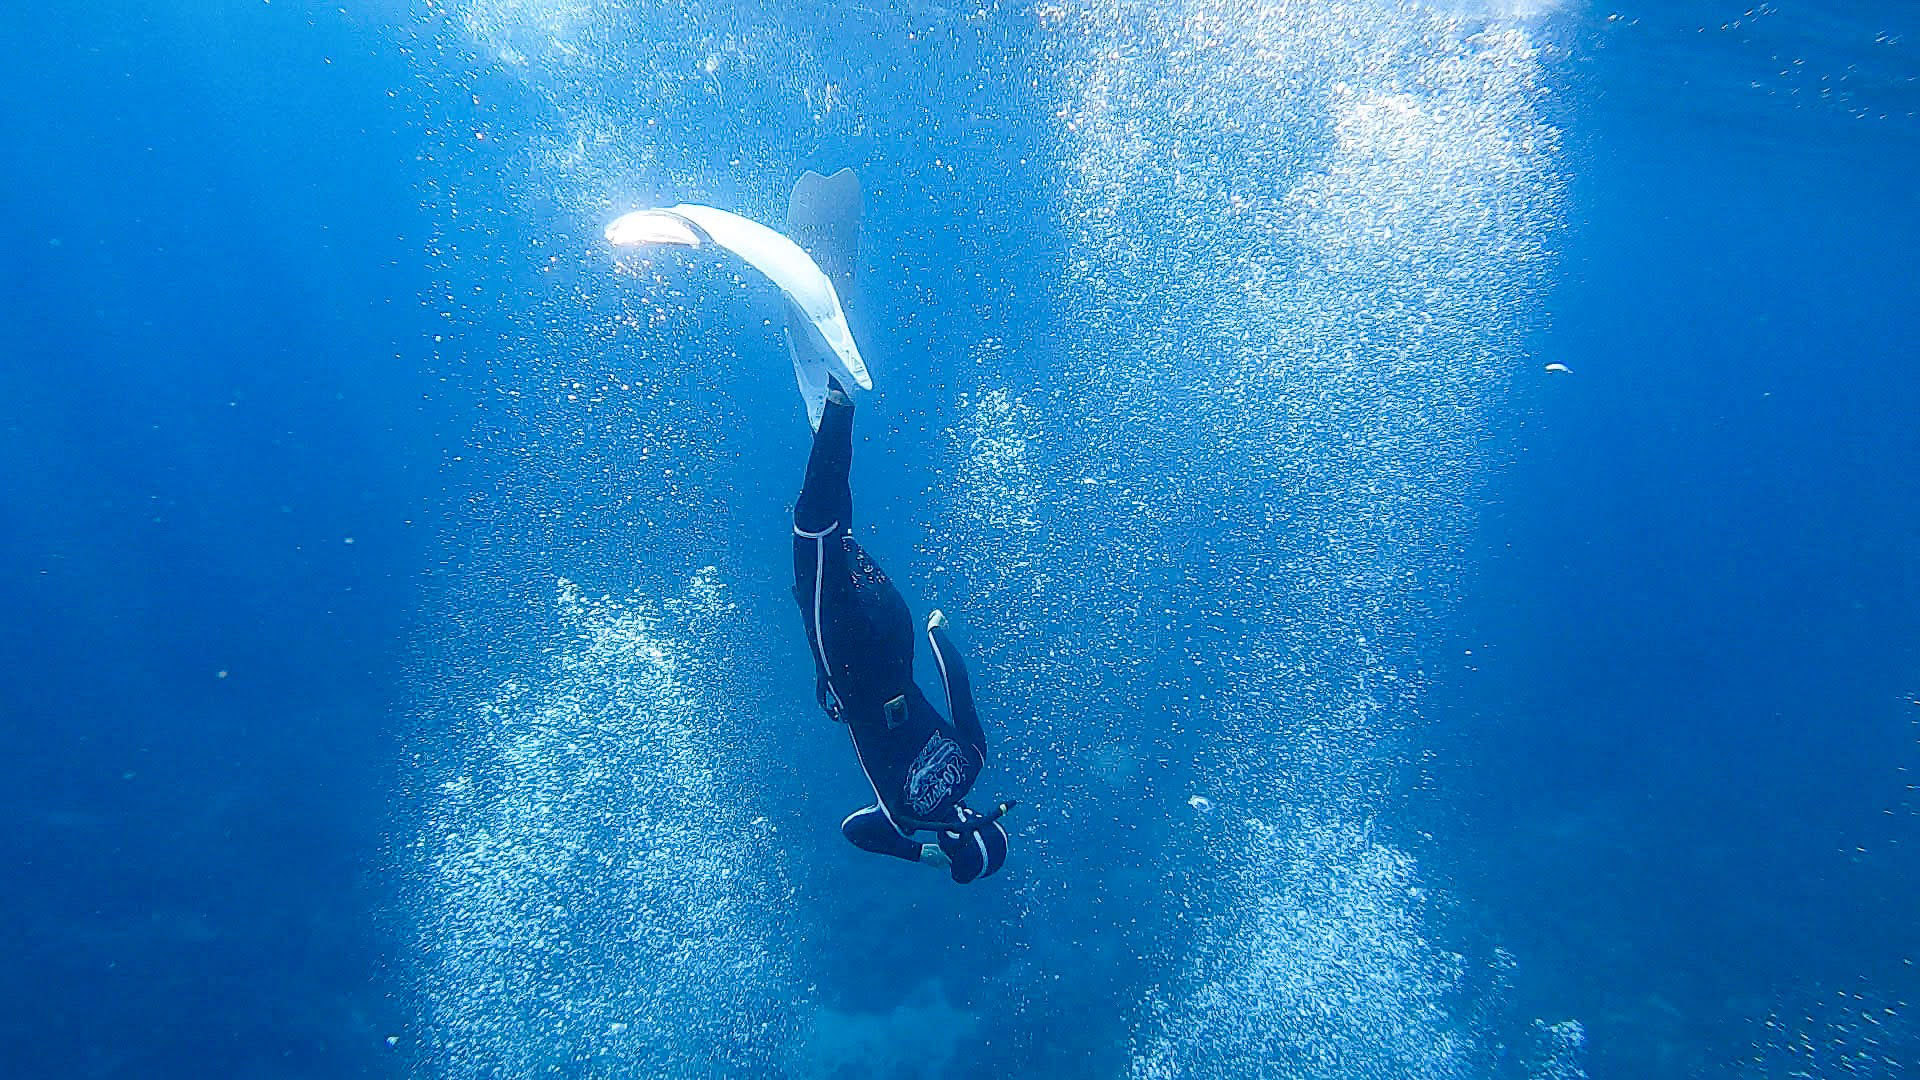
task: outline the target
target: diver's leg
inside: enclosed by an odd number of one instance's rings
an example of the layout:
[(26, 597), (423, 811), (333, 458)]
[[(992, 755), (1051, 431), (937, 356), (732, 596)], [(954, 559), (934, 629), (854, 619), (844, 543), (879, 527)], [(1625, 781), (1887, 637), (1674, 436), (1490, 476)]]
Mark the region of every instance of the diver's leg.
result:
[(843, 835), (851, 842), (864, 850), (916, 862), (921, 861), (922, 845), (897, 829), (876, 803), (847, 816), (842, 823)]
[(910, 609), (897, 587), (865, 548), (848, 536), (845, 545), (849, 581), (857, 583), (849, 589), (858, 639), (857, 669), (863, 691), (875, 701), (885, 701), (909, 692), (913, 684), (914, 623)]
[(984, 766), (987, 757), (983, 730), (979, 721), (971, 691), (969, 674), (963, 657), (953, 642), (944, 614), (936, 609), (928, 618), (927, 635), (946, 690), (948, 714), (962, 743), (977, 752), (980, 765)]
[[(845, 635), (835, 621), (851, 611), (852, 582), (848, 561), (846, 532), (852, 513), (849, 479), (853, 405), (836, 383), (831, 383), (828, 401), (809, 456), (805, 479), (794, 512), (794, 555), (795, 593), (815, 662), (817, 699), (830, 716), (843, 720), (844, 702), (831, 682), (835, 671), (829, 651), (831, 642), (844, 642)], [(837, 657), (843, 665), (853, 657)]]
[(850, 489), (851, 442), (854, 406), (837, 381), (830, 378), (827, 402), (811, 449), (801, 492), (794, 510), (795, 536), (817, 538), (851, 527), (852, 501)]
[(794, 594), (802, 615), (804, 631), (814, 660), (817, 701), (832, 719), (845, 722), (845, 700), (834, 680), (845, 677), (857, 650), (849, 649), (849, 616), (858, 616), (847, 550), (852, 542), (835, 526), (818, 533), (809, 533), (796, 526), (794, 538)]

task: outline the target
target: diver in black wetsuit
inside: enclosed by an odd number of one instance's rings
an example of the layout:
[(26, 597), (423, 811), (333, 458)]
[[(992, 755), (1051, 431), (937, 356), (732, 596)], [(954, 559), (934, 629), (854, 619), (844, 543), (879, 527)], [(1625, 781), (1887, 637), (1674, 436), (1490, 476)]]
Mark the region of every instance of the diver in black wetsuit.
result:
[[(901, 594), (851, 534), (852, 502), (849, 481), (854, 404), (837, 381), (830, 379), (827, 400), (813, 443), (794, 517), (795, 588), (815, 662), (817, 697), (831, 718), (847, 724), (861, 767), (877, 799), (841, 822), (845, 837), (865, 850), (947, 867), (954, 881), (964, 884), (995, 873), (1005, 861), (1009, 839), (997, 820), (1013, 804), (1008, 802), (983, 815), (962, 803), (986, 762), (985, 740), (974, 706), (965, 664), (947, 632), (945, 616), (936, 609), (927, 620), (927, 635), (944, 682), (949, 722), (913, 682), (914, 621)], [(927, 844), (914, 837), (922, 831), (936, 834)]]

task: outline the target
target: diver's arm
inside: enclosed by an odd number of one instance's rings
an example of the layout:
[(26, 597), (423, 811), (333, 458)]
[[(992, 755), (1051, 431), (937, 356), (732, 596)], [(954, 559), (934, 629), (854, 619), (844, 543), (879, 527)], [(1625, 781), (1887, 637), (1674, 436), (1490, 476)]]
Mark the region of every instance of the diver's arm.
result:
[(962, 742), (973, 748), (984, 766), (987, 757), (984, 734), (978, 718), (971, 690), (970, 679), (964, 659), (952, 639), (945, 614), (936, 608), (928, 617), (927, 626), (928, 639), (945, 687), (949, 716)]
[(827, 678), (824, 668), (816, 660), (816, 700), (829, 718), (838, 723), (846, 723), (840, 703), (836, 699)]
[(849, 479), (853, 406), (839, 384), (832, 379), (824, 413), (810, 451), (803, 486), (794, 509), (795, 598), (798, 603), (816, 670), (816, 696), (823, 709), (836, 720), (842, 719), (843, 708), (831, 680), (823, 638), (824, 624), (847, 605), (850, 576), (844, 536), (853, 516)]
[(820, 648), (816, 640), (811, 596), (805, 594), (797, 586), (795, 590), (796, 599), (800, 601), (804, 633), (809, 644), (809, 653), (814, 662), (816, 690), (816, 700), (825, 713), (836, 722), (844, 722), (841, 706), (833, 690)]

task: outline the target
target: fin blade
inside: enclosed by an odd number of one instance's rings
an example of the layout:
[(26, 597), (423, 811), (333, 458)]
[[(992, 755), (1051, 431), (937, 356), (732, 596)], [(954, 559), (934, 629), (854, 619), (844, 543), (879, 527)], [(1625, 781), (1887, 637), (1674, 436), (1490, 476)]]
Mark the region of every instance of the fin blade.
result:
[(848, 167), (826, 176), (810, 170), (802, 174), (791, 192), (787, 224), (789, 236), (807, 252), (832, 281), (844, 307), (852, 306), (858, 271), (860, 235), (864, 214), (864, 198), (857, 175)]
[[(790, 195), (786, 234), (808, 254), (832, 283), (847, 319), (859, 304), (855, 298), (860, 252), (860, 234), (864, 216), (864, 197), (857, 174), (850, 168), (843, 168), (828, 176), (808, 169), (797, 179)], [(851, 339), (851, 328), (846, 329), (847, 341), (840, 344), (814, 339), (829, 328), (814, 325), (814, 333), (808, 331), (809, 320), (789, 304), (787, 342), (801, 392), (816, 429), (824, 406), (827, 373), (836, 367), (849, 388), (872, 389), (872, 378)]]

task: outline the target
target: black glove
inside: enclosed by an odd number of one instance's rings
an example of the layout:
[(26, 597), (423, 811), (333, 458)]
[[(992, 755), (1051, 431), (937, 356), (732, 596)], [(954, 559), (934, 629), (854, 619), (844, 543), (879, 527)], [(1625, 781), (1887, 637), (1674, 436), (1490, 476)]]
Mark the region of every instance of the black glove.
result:
[(817, 700), (821, 707), (834, 722), (846, 723), (841, 706), (834, 696), (824, 675), (816, 675), (816, 694)]

